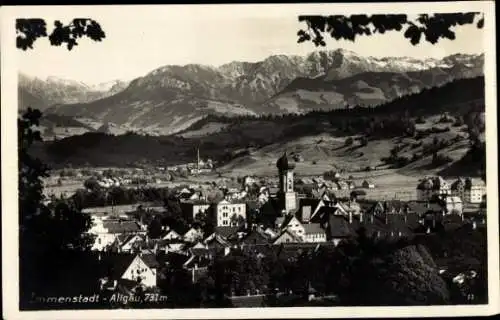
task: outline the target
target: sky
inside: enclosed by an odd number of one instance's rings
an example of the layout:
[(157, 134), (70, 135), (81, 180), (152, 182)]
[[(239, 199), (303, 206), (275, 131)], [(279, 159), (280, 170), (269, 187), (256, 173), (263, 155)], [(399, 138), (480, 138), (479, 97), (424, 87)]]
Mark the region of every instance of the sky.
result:
[(162, 66), (171, 64), (178, 65), (196, 63), (216, 66), (233, 61), (258, 61), (275, 54), (286, 54), (305, 55), (316, 50), (333, 50), (339, 48), (351, 50), (363, 56), (406, 56), (420, 58), (431, 57), (438, 58), (457, 53), (482, 53), (484, 49), (484, 32), (473, 25), (457, 28), (455, 41), (441, 39), (437, 45), (422, 42), (414, 47), (401, 33), (393, 32), (374, 36), (357, 38), (355, 42), (328, 39), (326, 48), (317, 48), (310, 42), (297, 44), (297, 31), (306, 26), (297, 19), (299, 12), (279, 9), (275, 5), (262, 10), (249, 10), (239, 4), (221, 10), (214, 6), (198, 7), (194, 6), (146, 7), (101, 7), (97, 10), (52, 10), (42, 9), (36, 10), (30, 15), (44, 18), (49, 22), (48, 31), (52, 31), (52, 21), (59, 19), (63, 22), (68, 22), (75, 17), (91, 17), (99, 22), (107, 37), (101, 42), (94, 42), (89, 39), (81, 39), (72, 52), (63, 47), (51, 47), (47, 38), (35, 41), (34, 49), (25, 52), (18, 50), (18, 64), (20, 72), (41, 78), (53, 76), (80, 81), (91, 85), (114, 80), (132, 80)]

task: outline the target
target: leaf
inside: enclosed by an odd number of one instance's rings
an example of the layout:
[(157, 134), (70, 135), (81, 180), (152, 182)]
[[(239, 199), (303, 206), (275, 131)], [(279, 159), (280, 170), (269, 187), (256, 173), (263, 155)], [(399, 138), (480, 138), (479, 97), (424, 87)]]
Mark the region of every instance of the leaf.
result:
[(482, 29), (484, 26), (484, 18), (482, 18), (478, 21), (477, 26), (477, 28)]

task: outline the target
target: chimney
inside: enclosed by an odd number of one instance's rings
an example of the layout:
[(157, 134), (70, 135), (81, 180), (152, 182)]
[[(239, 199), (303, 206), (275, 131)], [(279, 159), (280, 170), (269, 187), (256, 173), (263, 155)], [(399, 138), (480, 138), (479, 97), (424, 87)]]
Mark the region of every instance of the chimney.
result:
[(353, 216), (352, 211), (349, 211), (349, 223), (352, 223), (353, 221)]
[(360, 219), (360, 223), (363, 223), (364, 217), (364, 213), (362, 212), (360, 212), (359, 219)]

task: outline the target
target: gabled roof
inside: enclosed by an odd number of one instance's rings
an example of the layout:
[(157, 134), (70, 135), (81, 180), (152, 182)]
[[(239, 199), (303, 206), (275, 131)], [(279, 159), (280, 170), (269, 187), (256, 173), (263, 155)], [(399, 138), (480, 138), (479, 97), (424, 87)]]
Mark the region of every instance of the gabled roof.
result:
[(236, 234), (240, 229), (240, 227), (236, 226), (218, 226), (217, 228), (216, 226), (214, 232), (226, 239)]
[(145, 264), (150, 268), (157, 268), (159, 265), (154, 254), (141, 254), (143, 255), (139, 255), (139, 258), (144, 261)]
[(284, 229), (278, 237), (273, 241), (274, 243), (279, 239), (286, 234), (290, 236), (293, 240), (295, 242), (303, 242), (301, 238), (296, 234), (290, 230), (288, 229)]
[(109, 277), (114, 280), (120, 279), (127, 269), (130, 266), (136, 255), (132, 254), (113, 253), (113, 254), (107, 253), (109, 254), (102, 254), (101, 257), (102, 260), (101, 263), (103, 273), (102, 276), (105, 277)]
[[(284, 228), (290, 224), (290, 222), (294, 220), (294, 219), (300, 224), (302, 223), (294, 216), (296, 215), (289, 214), (291, 215), (287, 215), (284, 217), (279, 217), (276, 221), (278, 225), (279, 220), (280, 221), (282, 221), (280, 225), (280, 228)], [(280, 219), (281, 218), (283, 219)]]
[(323, 206), (311, 217), (310, 221), (313, 222), (325, 222), (327, 218), (331, 215), (339, 215), (343, 214), (341, 209), (337, 207), (333, 206)]
[(424, 214), (428, 212), (440, 212), (442, 209), (441, 205), (437, 203), (432, 202), (416, 201), (409, 201), (407, 204), (411, 212), (414, 212), (418, 214)]
[(162, 239), (173, 238), (171, 237), (176, 238), (180, 238), (181, 236), (180, 234), (175, 231), (175, 230), (172, 229), (168, 231), (162, 238)]
[(202, 249), (206, 248), (206, 245), (202, 244), (201, 242), (197, 242), (194, 246), (191, 247), (191, 249)]
[(330, 215), (328, 219), (327, 235), (331, 238), (343, 238), (352, 236), (354, 233), (350, 226), (349, 227), (349, 223), (346, 218), (347, 217), (335, 215)]
[(126, 237), (124, 242), (121, 242), (122, 247), (123, 246), (130, 243), (135, 239), (134, 243), (144, 242), (145, 240), (145, 236), (137, 234), (125, 234), (123, 235), (128, 235), (128, 237)]
[(242, 243), (251, 244), (266, 244), (270, 242), (271, 236), (266, 233), (263, 230), (257, 229), (253, 230), (251, 230), (241, 241)]
[(134, 237), (137, 235), (135, 234), (126, 233), (122, 234), (119, 234), (115, 239), (115, 241), (119, 244), (124, 244), (126, 243)]
[(307, 224), (303, 224), (306, 236), (308, 234), (324, 234), (325, 232), (325, 230), (321, 228), (320, 224), (318, 223), (311, 223)]
[(103, 227), (108, 230), (109, 233), (128, 233), (141, 231), (141, 229), (138, 223), (134, 221), (114, 221), (104, 220), (103, 223)]
[(220, 235), (216, 233), (214, 233), (208, 237), (203, 241), (207, 246), (212, 247), (230, 247), (230, 243), (229, 243)]

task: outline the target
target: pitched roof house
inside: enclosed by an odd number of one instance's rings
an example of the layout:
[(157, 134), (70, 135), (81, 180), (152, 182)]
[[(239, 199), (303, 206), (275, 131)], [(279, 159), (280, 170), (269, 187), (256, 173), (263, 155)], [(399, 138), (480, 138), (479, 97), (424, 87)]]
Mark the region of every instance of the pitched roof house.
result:
[(136, 282), (145, 286), (146, 287), (156, 287), (157, 283), (157, 273), (158, 263), (154, 255), (136, 254), (138, 255), (124, 254), (110, 254), (102, 256), (102, 263), (106, 270), (105, 275), (105, 281), (110, 282), (121, 280), (128, 280)]
[(274, 245), (278, 244), (289, 243), (298, 243), (303, 242), (303, 239), (297, 235), (297, 234), (292, 231), (288, 229), (284, 229), (281, 233), (273, 242)]
[(303, 224), (304, 232), (304, 238), (306, 242), (326, 242), (327, 239), (325, 230), (321, 227), (319, 223), (310, 223), (306, 224)]

